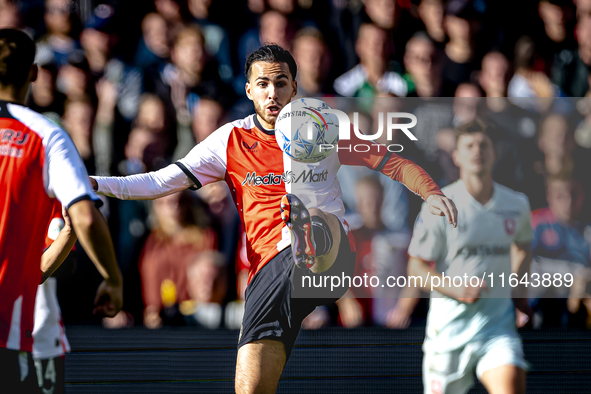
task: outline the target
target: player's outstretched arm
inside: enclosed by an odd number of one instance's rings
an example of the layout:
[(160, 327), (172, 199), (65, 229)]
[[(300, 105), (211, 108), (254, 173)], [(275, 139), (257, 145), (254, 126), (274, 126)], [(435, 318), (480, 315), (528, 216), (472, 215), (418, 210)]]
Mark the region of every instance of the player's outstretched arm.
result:
[(527, 296), (527, 287), (525, 287), (520, 279), (526, 276), (529, 278), (532, 257), (531, 242), (527, 242), (525, 243), (513, 243), (511, 249), (511, 254), (512, 272), (516, 274), (519, 279), (518, 281), (518, 285), (512, 289), (512, 295), (514, 304), (519, 312), (517, 322), (518, 327), (521, 327), (533, 321), (533, 311), (529, 304)]
[(416, 281), (416, 287), (428, 292), (435, 290), (442, 294), (455, 299), (461, 302), (470, 304), (476, 302), (480, 297), (483, 291), (487, 291), (488, 289), (486, 282), (482, 281), (480, 286), (471, 286), (468, 282), (467, 286), (456, 287), (447, 280), (443, 280), (440, 272), (431, 267), (431, 263), (416, 257), (410, 256), (409, 261), (409, 281), (414, 285), (414, 279), (411, 277), (420, 277)]
[(62, 206), (62, 214), (64, 221), (64, 226), (55, 240), (44, 252), (41, 259), (41, 264), (42, 278), (41, 283), (44, 283), (63, 262), (71, 251), (75, 243), (77, 238), (72, 226), (71, 221), (66, 209)]
[(70, 206), (68, 210), (74, 230), (82, 246), (104, 279), (97, 291), (95, 302), (95, 313), (100, 313), (110, 317), (116, 316), (123, 304), (123, 290), (122, 277), (117, 264), (111, 238), (106, 221), (91, 200), (81, 200)]
[(143, 174), (139, 174), (122, 177), (108, 177), (94, 176), (90, 177), (90, 182), (94, 190), (103, 195), (125, 200), (148, 200), (163, 197), (186, 189), (194, 185), (194, 184), (176, 164), (171, 164), (163, 169)]

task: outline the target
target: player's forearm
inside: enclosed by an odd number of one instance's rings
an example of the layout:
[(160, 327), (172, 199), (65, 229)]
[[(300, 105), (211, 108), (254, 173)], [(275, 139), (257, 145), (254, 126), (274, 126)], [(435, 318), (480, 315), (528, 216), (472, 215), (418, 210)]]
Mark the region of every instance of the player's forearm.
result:
[(527, 289), (521, 282), (521, 278), (525, 278), (525, 275), (529, 276), (530, 268), (531, 267), (532, 253), (531, 246), (527, 244), (518, 245), (514, 243), (511, 248), (511, 259), (512, 271), (517, 274), (519, 281), (518, 285), (512, 289), (512, 294), (513, 298), (527, 298)]
[(91, 201), (85, 200), (72, 205), (68, 210), (72, 221), (73, 226), (80, 243), (99, 272), (111, 286), (120, 286), (122, 281), (121, 274), (117, 264), (111, 238), (106, 221)]
[(386, 163), (381, 171), (383, 173), (394, 180), (403, 184), (414, 193), (420, 196), (425, 200), (431, 195), (436, 194), (443, 195), (440, 189), (437, 185), (427, 173), (426, 171), (412, 161), (393, 155)]
[(173, 164), (161, 170), (143, 174), (139, 174), (122, 177), (108, 177), (92, 176), (99, 187), (94, 189), (100, 194), (125, 200), (148, 200), (163, 197), (183, 190), (191, 186), (191, 182), (181, 170)]
[(77, 239), (76, 235), (71, 227), (64, 227), (60, 232), (58, 236), (55, 240), (44, 252), (41, 259), (41, 264), (42, 278), (41, 283), (44, 283), (63, 262), (71, 251)]

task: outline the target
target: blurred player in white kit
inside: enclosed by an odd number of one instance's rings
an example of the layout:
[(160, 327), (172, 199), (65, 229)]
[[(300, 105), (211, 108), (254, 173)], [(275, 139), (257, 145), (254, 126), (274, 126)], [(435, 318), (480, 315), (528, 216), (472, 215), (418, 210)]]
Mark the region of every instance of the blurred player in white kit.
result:
[[(495, 160), (495, 152), (484, 123), (478, 120), (457, 128), (456, 148), (453, 154), (454, 163), (460, 168), (460, 180), (444, 188), (443, 192), (456, 203), (458, 210), (458, 227), (445, 226), (445, 219), (429, 214), (425, 205), (417, 219), (409, 250), (409, 275), (423, 277), (462, 276), (486, 276), (479, 286), (450, 286), (447, 280), (432, 290), (424, 345), (423, 374), (424, 394), (459, 394), (468, 392), (473, 384), (473, 374), (477, 376), (489, 393), (525, 393), (527, 367), (516, 325), (516, 308), (531, 318), (531, 313), (523, 288), (510, 288), (507, 279), (512, 272), (517, 272), (520, 279), (530, 269), (532, 236), (529, 201), (526, 196), (493, 182), (492, 171)], [(501, 286), (499, 276), (505, 274), (505, 287)], [(431, 291), (431, 277), (423, 289)], [(492, 285), (489, 276), (492, 272), (493, 278)]]

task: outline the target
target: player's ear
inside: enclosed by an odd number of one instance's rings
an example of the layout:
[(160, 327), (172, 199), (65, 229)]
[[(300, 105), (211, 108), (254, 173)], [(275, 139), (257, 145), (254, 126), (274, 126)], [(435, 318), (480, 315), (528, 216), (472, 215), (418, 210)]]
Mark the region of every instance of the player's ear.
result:
[(298, 88), (297, 81), (293, 80), (292, 83), (293, 90), (292, 97), (293, 98), (297, 96)]
[(452, 159), (453, 162), (455, 166), (459, 168), (460, 166), (458, 160), (458, 155), (457, 146), (456, 146), (451, 153)]
[(29, 72), (29, 78), (30, 82), (32, 82), (36, 81), (38, 74), (38, 67), (36, 64), (32, 64), (30, 69)]
[(247, 81), (245, 85), (245, 91), (247, 96), (251, 101), (253, 100), (251, 92), (251, 86), (249, 82)]

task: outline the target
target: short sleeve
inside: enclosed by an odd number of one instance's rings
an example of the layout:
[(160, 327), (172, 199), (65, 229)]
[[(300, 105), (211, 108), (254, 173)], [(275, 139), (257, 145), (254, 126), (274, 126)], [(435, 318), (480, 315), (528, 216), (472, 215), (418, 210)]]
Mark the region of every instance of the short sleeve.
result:
[(530, 243), (532, 241), (533, 235), (531, 220), (531, 213), (530, 206), (528, 198), (525, 195), (521, 194), (519, 196), (522, 201), (522, 207), (516, 228), (514, 242), (518, 244)]
[(415, 257), (427, 261), (435, 261), (445, 253), (446, 243), (446, 234), (443, 226), (445, 218), (431, 214), (428, 209), (426, 204), (423, 204), (421, 211), (416, 220), (408, 252), (411, 257)]
[(229, 136), (234, 127), (232, 124), (226, 124), (217, 130), (204, 140), (198, 144), (183, 158), (176, 163), (198, 188), (204, 185), (222, 180), (224, 179), (227, 166), (227, 148)]
[(48, 136), (46, 147), (46, 155), (47, 177), (46, 184), (49, 197), (56, 197), (62, 204), (68, 208), (75, 203), (81, 200), (88, 199), (95, 201), (99, 199), (93, 190), (90, 184), (88, 174), (81, 158), (74, 144), (66, 132), (60, 129), (57, 129)]

